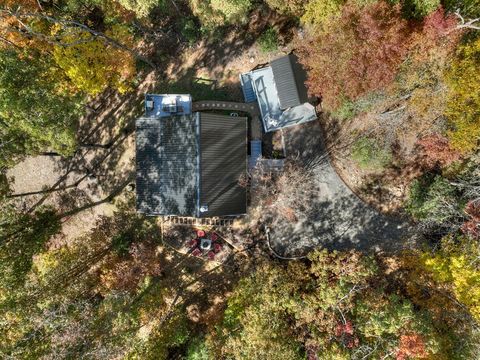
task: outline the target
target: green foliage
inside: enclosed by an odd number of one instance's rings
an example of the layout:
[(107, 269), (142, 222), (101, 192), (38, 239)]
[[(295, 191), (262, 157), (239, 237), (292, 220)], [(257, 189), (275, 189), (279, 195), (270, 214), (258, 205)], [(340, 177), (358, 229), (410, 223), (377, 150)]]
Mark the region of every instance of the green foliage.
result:
[(272, 27), (268, 27), (260, 36), (257, 40), (257, 42), (259, 46), (261, 52), (266, 53), (276, 51), (278, 48), (278, 35), (276, 30)]
[(302, 15), (304, 11), (305, 5), (308, 2), (301, 0), (266, 0), (266, 3), (273, 9), (280, 13), (285, 14), (292, 15), (297, 17)]
[(198, 39), (198, 33), (199, 31), (195, 22), (191, 19), (185, 18), (187, 19), (182, 19), (181, 28), (181, 32), (182, 34), (188, 42), (190, 46), (194, 44)]
[(204, 339), (200, 338), (195, 338), (194, 340), (189, 342), (189, 345), (187, 351), (186, 360), (209, 360), (213, 358)]
[(75, 147), (74, 130), (80, 114), (82, 98), (74, 94), (68, 93), (62, 73), (57, 70), (48, 57), (43, 57), (33, 53), (18, 53), (3, 49), (0, 53), (0, 136), (2, 147), (0, 158), (0, 166), (13, 165), (18, 158), (38, 152), (52, 150), (65, 155), (71, 154)]
[(476, 18), (480, 16), (480, 0), (443, 0), (442, 2), (447, 10), (452, 13), (458, 10), (464, 16), (468, 18)]
[(352, 146), (351, 155), (353, 160), (362, 168), (367, 169), (378, 170), (382, 169), (388, 165), (391, 161), (392, 155), (390, 151), (380, 146), (377, 140), (373, 138), (365, 137), (361, 137), (357, 140), (356, 140)]
[(441, 4), (440, 0), (403, 0), (402, 6), (405, 16), (409, 18), (420, 19), (426, 16), (436, 10)]
[(204, 27), (213, 28), (228, 24), (234, 24), (245, 23), (247, 20), (247, 16), (252, 7), (252, 0), (190, 0), (190, 5), (195, 16), (197, 16)]
[(315, 26), (323, 26), (328, 19), (338, 17), (341, 11), (341, 7), (345, 4), (346, 0), (312, 0), (307, 3), (304, 14), (301, 19), (304, 24)]
[(167, 6), (166, 0), (118, 0), (119, 3), (126, 9), (134, 12), (138, 18), (143, 18), (147, 17), (150, 13), (152, 9), (156, 7), (160, 7), (165, 9)]
[(324, 359), (348, 359), (363, 348), (368, 348), (372, 358), (380, 358), (390, 352), (395, 354), (404, 334), (410, 334), (419, 341), (419, 348), (431, 357), (442, 352), (442, 345), (431, 318), (426, 311), (415, 308), (411, 302), (396, 292), (390, 293), (384, 285), (388, 282), (379, 271), (378, 263), (372, 258), (361, 256), (356, 253), (329, 253), (325, 251), (318, 251), (310, 254), (306, 263), (290, 263), (286, 267), (267, 264), (258, 268), (254, 274), (241, 280), (228, 302), (223, 321), (208, 343), (211, 351), (216, 351), (216, 357), (238, 359), (255, 357), (265, 359), (275, 358), (300, 359), (306, 356), (301, 348)]
[(342, 121), (350, 120), (362, 113), (370, 110), (374, 105), (380, 101), (385, 97), (383, 93), (373, 92), (364, 97), (358, 99), (354, 101), (346, 98), (336, 110), (332, 112), (332, 115)]
[(427, 174), (417, 179), (411, 184), (409, 196), (406, 208), (409, 213), (417, 220), (430, 220), (439, 223), (447, 221), (458, 213), (459, 206), (455, 197), (455, 188), (444, 178), (440, 176), (433, 176)]

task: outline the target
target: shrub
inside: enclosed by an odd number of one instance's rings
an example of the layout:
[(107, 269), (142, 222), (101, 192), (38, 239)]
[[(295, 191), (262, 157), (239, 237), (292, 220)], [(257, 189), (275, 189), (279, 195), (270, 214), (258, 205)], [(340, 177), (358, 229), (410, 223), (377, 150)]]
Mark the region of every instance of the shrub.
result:
[(166, 8), (165, 0), (118, 0), (119, 3), (126, 9), (134, 12), (138, 18), (143, 18), (148, 16), (153, 8), (157, 6), (161, 6), (162, 8)]
[(278, 12), (284, 14), (292, 15), (296, 16), (300, 16), (304, 13), (305, 5), (306, 1), (300, 0), (266, 0), (266, 2), (270, 8), (274, 9)]
[(417, 220), (429, 220), (438, 223), (446, 222), (453, 215), (457, 212), (457, 202), (455, 198), (455, 188), (444, 178), (440, 176), (433, 176), (427, 174), (417, 179), (411, 184), (409, 196), (406, 206), (406, 210)]
[(266, 53), (276, 51), (278, 48), (278, 35), (276, 31), (273, 27), (268, 27), (262, 34), (258, 39), (257, 41), (261, 52)]
[(440, 0), (405, 0), (403, 3), (403, 10), (407, 18), (411, 18), (420, 19), (426, 16), (436, 10), (440, 5)]
[(353, 145), (351, 154), (353, 159), (361, 168), (366, 169), (378, 170), (383, 168), (390, 163), (391, 159), (391, 152), (383, 148), (379, 145), (375, 139), (366, 137), (360, 137)]
[(190, 46), (194, 44), (197, 40), (198, 36), (198, 31), (197, 27), (195, 23), (192, 19), (183, 19), (182, 23), (181, 32), (181, 33), (185, 38), (188, 42)]
[(252, 1), (250, 0), (190, 0), (190, 4), (193, 14), (197, 16), (204, 27), (213, 28), (227, 24), (243, 23), (246, 22), (248, 13), (252, 7)]

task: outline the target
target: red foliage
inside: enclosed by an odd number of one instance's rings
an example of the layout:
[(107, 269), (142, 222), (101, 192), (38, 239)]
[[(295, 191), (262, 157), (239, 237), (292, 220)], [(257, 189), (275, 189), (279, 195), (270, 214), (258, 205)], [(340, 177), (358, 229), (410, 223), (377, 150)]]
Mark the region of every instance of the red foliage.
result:
[(417, 142), (421, 149), (422, 153), (422, 157), (421, 159), (422, 165), (428, 169), (431, 169), (437, 166), (445, 167), (456, 161), (460, 160), (460, 153), (452, 149), (448, 139), (439, 134), (435, 133), (424, 137)]
[(335, 336), (340, 339), (344, 346), (348, 348), (352, 348), (358, 346), (359, 342), (359, 338), (354, 335), (354, 329), (353, 325), (351, 321), (347, 321), (345, 324), (341, 323), (338, 323), (335, 329)]
[(411, 30), (407, 21), (402, 18), (399, 6), (392, 6), (383, 0), (360, 9), (352, 3), (347, 3), (342, 9), (341, 17), (327, 29), (314, 36), (313, 41), (302, 44), (299, 53), (301, 62), (310, 70), (308, 83), (311, 92), (322, 96), (325, 104), (331, 108), (338, 106), (342, 96), (354, 99), (370, 91), (382, 88), (393, 81), (400, 65), (407, 52)]
[(421, 359), (427, 357), (427, 353), (425, 347), (425, 343), (421, 335), (417, 334), (407, 334), (400, 337), (400, 342), (399, 347), (397, 351), (396, 358), (398, 360), (405, 360), (410, 358)]
[(461, 228), (462, 232), (476, 239), (480, 238), (480, 200), (476, 200), (468, 202), (465, 209), (465, 213), (470, 216), (470, 220), (464, 223)]
[(428, 37), (435, 39), (449, 35), (454, 28), (456, 27), (457, 23), (457, 19), (454, 15), (450, 14), (446, 15), (443, 7), (439, 7), (438, 9), (430, 14), (424, 19), (423, 26), (423, 33)]

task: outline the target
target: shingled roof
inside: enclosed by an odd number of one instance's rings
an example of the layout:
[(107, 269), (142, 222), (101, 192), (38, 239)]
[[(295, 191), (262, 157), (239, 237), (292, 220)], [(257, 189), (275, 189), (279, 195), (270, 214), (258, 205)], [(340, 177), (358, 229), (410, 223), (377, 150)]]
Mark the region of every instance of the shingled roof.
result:
[(246, 172), (247, 119), (242, 117), (233, 117), (215, 114), (196, 113), (189, 115), (154, 118), (142, 118), (136, 121), (137, 211), (150, 215), (170, 215), (204, 217), (246, 214), (246, 190), (238, 184), (240, 179)]

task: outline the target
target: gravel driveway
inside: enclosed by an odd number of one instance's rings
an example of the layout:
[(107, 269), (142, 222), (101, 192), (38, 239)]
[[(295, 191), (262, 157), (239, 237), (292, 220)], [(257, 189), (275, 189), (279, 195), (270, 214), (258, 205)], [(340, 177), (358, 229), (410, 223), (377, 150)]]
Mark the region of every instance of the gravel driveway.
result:
[(313, 122), (283, 130), (286, 141), (287, 157), (296, 158), (308, 169), (312, 171), (314, 181), (318, 188), (311, 193), (316, 195), (314, 210), (294, 223), (283, 220), (277, 220), (271, 227), (270, 237), (272, 248), (281, 255), (286, 256), (301, 255), (314, 248), (327, 248), (331, 250), (341, 250), (354, 249), (366, 252), (373, 251), (393, 252), (415, 244), (413, 233), (413, 225), (405, 219), (383, 215), (359, 199), (344, 183), (331, 165), (325, 153), (325, 148), (322, 138), (322, 131), (319, 122)]

